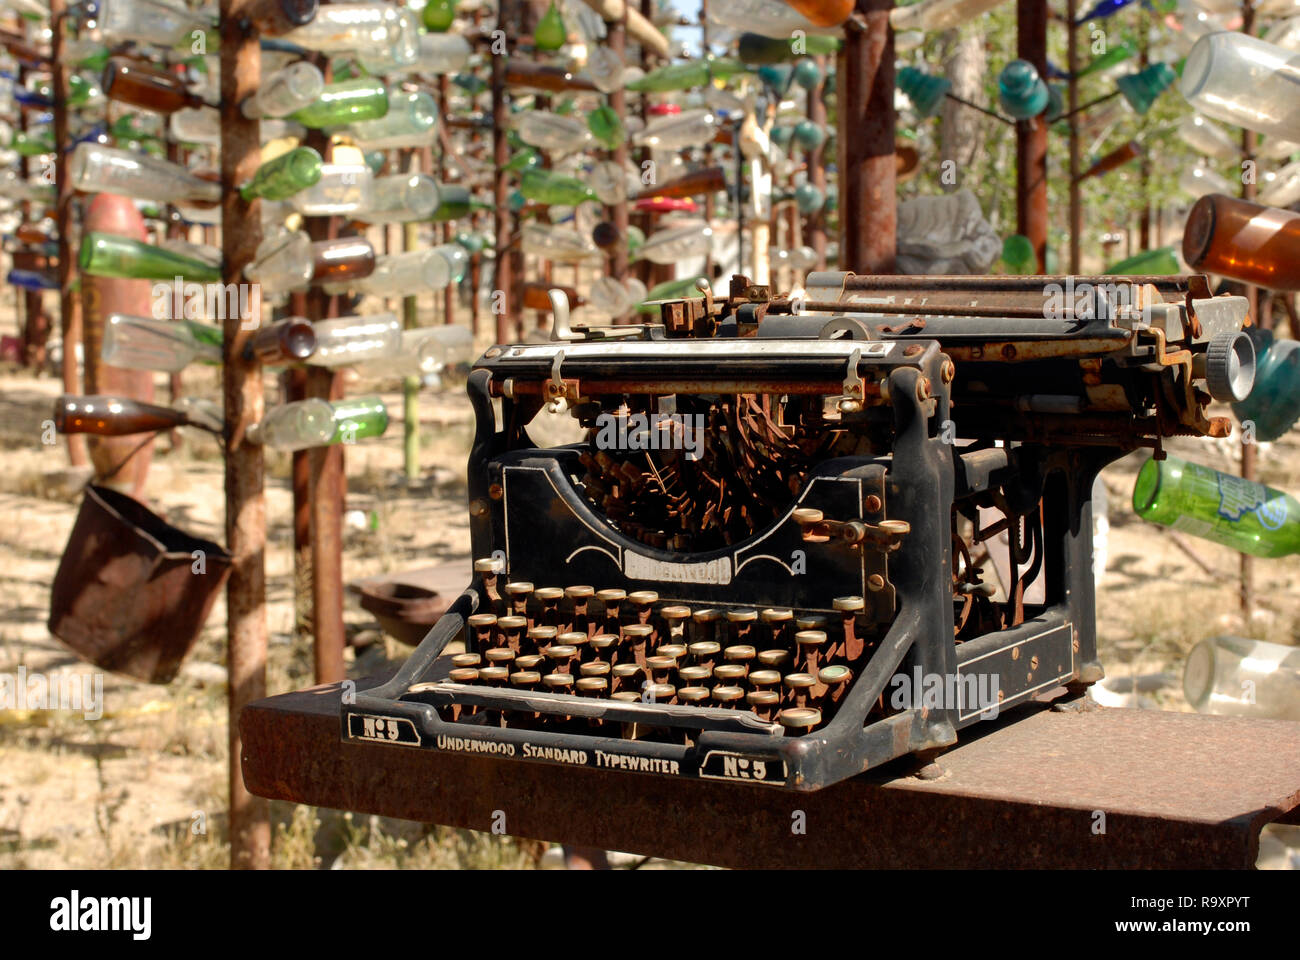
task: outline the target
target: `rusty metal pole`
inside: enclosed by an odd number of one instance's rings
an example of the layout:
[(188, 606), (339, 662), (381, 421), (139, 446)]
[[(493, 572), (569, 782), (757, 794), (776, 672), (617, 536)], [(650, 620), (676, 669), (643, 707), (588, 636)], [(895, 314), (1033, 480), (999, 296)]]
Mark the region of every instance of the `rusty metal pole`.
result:
[[(617, 232), (617, 240), (611, 249), (608, 261), (608, 275), (621, 282), (626, 278), (628, 269), (628, 256), (627, 237), (629, 225), (629, 210), (627, 200), (625, 196), (620, 202), (607, 209), (607, 213)], [(622, 59), (626, 51), (626, 14), (628, 7), (624, 4), (624, 18), (607, 23), (607, 46)], [(626, 93), (621, 85), (608, 95), (609, 104), (618, 116), (620, 123), (626, 125)], [(629, 153), (627, 143), (623, 138), (610, 156), (621, 170), (627, 165)]]
[[(492, 308), (495, 315), (496, 344), (510, 343), (509, 315), (512, 310), (522, 312), (522, 304), (511, 300), (513, 290), (512, 223), (513, 217), (508, 203), (509, 191), (509, 175), (505, 168), (510, 158), (508, 138), (508, 111), (505, 78), (507, 54), (499, 54), (493, 51), (491, 55), (491, 97), (493, 129), (494, 196), (494, 219), (495, 245)], [(511, 22), (506, 12), (513, 6), (512, 0), (499, 0), (497, 26), (509, 39)]]
[[(827, 241), (825, 225), (825, 208), (820, 209), (807, 218), (806, 241), (816, 254), (815, 270), (825, 270)], [(819, 55), (815, 59), (822, 77), (815, 88), (808, 93), (807, 102), (808, 119), (814, 124), (825, 130), (827, 119), (827, 111), (824, 97), (825, 85), (826, 57)], [(808, 167), (808, 183), (819, 191), (824, 199), (826, 194), (825, 146), (824, 142), (806, 156)]]
[(844, 43), (838, 56), (838, 142), (840, 181), (840, 268), (860, 274), (892, 274), (895, 270), (897, 217), (894, 90), (895, 62), (893, 33), (888, 20), (893, 0), (857, 0), (855, 12), (847, 23)]
[[(710, 30), (708, 12), (708, 0), (701, 0), (699, 19), (701, 31), (701, 53), (707, 58), (710, 54)], [(716, 217), (716, 194), (711, 191), (704, 195), (704, 213), (706, 222), (712, 227)], [(712, 284), (715, 264), (711, 248), (705, 258), (704, 275)], [(713, 144), (705, 144), (703, 151), (705, 166), (711, 166), (713, 161)]]
[[(1253, 556), (1241, 552), (1239, 562), (1240, 584), (1239, 600), (1240, 608), (1245, 623), (1249, 624), (1253, 617), (1254, 599), (1254, 569)], [(1257, 478), (1257, 446), (1252, 443), (1242, 443), (1240, 470), (1243, 479), (1254, 482)], [(1258, 136), (1254, 131), (1242, 129), (1242, 148), (1243, 172), (1245, 162), (1254, 163)], [(1242, 7), (1243, 23), (1240, 31), (1247, 35), (1253, 35), (1255, 13), (1252, 0), (1244, 0)], [(1253, 322), (1258, 323), (1259, 311), (1259, 287), (1247, 286), (1244, 291), (1249, 303), (1249, 314)], [(1243, 177), (1241, 197), (1248, 202), (1254, 202), (1257, 190), (1254, 176)]]
[[(1018, 121), (1016, 126), (1017, 186), (1017, 230), (1032, 243), (1038, 262), (1038, 273), (1045, 272), (1048, 218), (1047, 165), (1047, 126), (1044, 114), (1025, 120)], [(1045, 0), (1017, 0), (1017, 56), (1035, 66), (1040, 76), (1047, 76), (1046, 45), (1048, 11)]]
[[(68, 71), (64, 64), (66, 41), (64, 22), (66, 18), (66, 0), (50, 0), (50, 20), (53, 30), (51, 46), (51, 65), (54, 108), (55, 178), (57, 193), (55, 212), (61, 333), (64, 347), (63, 384), (65, 393), (81, 393), (78, 380), (75, 347), (82, 339), (81, 320), (78, 299), (73, 292), (73, 255), (70, 242), (71, 209), (75, 194), (68, 174), (66, 146), (69, 142), (67, 101), (68, 97)], [(87, 464), (87, 450), (84, 437), (70, 434), (67, 438), (70, 462), (74, 467)]]
[(1078, 179), (1080, 172), (1079, 116), (1076, 112), (1078, 105), (1078, 84), (1076, 73), (1078, 68), (1077, 31), (1075, 24), (1077, 17), (1077, 0), (1067, 0), (1066, 13), (1068, 37), (1067, 70), (1069, 74), (1067, 90), (1069, 168), (1069, 247), (1068, 272), (1072, 275), (1078, 275), (1080, 268), (1082, 229), (1081, 186)]
[[(229, 796), (229, 828), (232, 868), (268, 868), (270, 845), (269, 803), (248, 793), (241, 776), (242, 744), (238, 722), (243, 705), (266, 696), (266, 658), (267, 640), (265, 567), (266, 525), (263, 448), (244, 439), (249, 425), (262, 419), (264, 403), (261, 368), (243, 358), (244, 345), (250, 335), (237, 313), (223, 320), (224, 352), (222, 374), (226, 429), (226, 538), (234, 564), (227, 588)], [(252, 260), (260, 239), (260, 200), (244, 201), (236, 187), (254, 174), (260, 162), (259, 122), (245, 119), (239, 106), (260, 84), (260, 48), (258, 35), (244, 14), (251, 0), (220, 0), (221, 149), (223, 281), (228, 284), (242, 284), (244, 267)], [(250, 298), (260, 311), (260, 298)]]

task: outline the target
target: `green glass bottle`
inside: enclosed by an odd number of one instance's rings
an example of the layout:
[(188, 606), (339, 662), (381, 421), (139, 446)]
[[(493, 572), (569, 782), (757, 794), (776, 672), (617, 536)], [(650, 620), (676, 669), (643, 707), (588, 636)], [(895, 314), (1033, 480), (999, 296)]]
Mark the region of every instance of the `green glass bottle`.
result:
[(31, 157), (52, 153), (55, 149), (52, 134), (45, 132), (30, 133), (23, 131), (19, 131), (14, 134), (11, 146), (20, 156)]
[(103, 94), (98, 85), (76, 73), (71, 73), (68, 79), (68, 95), (67, 102), (69, 106), (78, 107), (88, 105), (93, 101), (98, 102), (103, 99)]
[(586, 201), (596, 199), (594, 192), (583, 182), (575, 178), (557, 174), (545, 169), (535, 169), (522, 173), (520, 184), (520, 191), (526, 199), (549, 205), (575, 206)]
[(567, 29), (556, 3), (552, 0), (547, 10), (538, 22), (534, 34), (534, 43), (537, 50), (549, 52), (559, 50), (565, 43), (567, 39)]
[(439, 203), (430, 218), (433, 222), (445, 222), (460, 219), (469, 215), (472, 210), (478, 209), (489, 210), (494, 207), (490, 204), (475, 200), (467, 187), (457, 184), (439, 184), (438, 191)]
[(320, 181), (322, 173), (322, 159), (315, 149), (308, 147), (297, 147), (261, 165), (252, 178), (240, 188), (241, 195), (246, 202), (258, 197), (274, 201), (284, 200)]
[(178, 276), (190, 281), (205, 283), (220, 282), (222, 276), (220, 268), (200, 260), (174, 253), (141, 241), (113, 234), (90, 232), (83, 237), (79, 255), (79, 267), (82, 273), (97, 276), (162, 280), (171, 280)]
[(1121, 43), (1112, 47), (1105, 53), (1098, 56), (1078, 71), (1077, 76), (1081, 78), (1095, 72), (1103, 71), (1112, 68), (1136, 55), (1137, 51), (1133, 45), (1128, 43)]
[(98, 46), (85, 56), (75, 62), (75, 67), (101, 73), (106, 66), (111, 52), (107, 46)]
[(379, 396), (356, 397), (332, 402), (334, 431), (329, 443), (352, 443), (358, 440), (383, 435), (387, 428), (389, 420), (385, 404)]
[(540, 167), (542, 163), (542, 159), (539, 153), (533, 147), (526, 147), (515, 152), (503, 169), (513, 173), (520, 173), (532, 169)]
[(715, 78), (726, 78), (746, 70), (745, 65), (735, 60), (720, 58), (712, 58), (671, 65), (654, 70), (626, 85), (626, 89), (635, 92), (669, 92), (707, 85)]
[(1143, 518), (1254, 556), (1277, 557), (1300, 553), (1300, 502), (1291, 496), (1258, 483), (1168, 456), (1164, 461), (1148, 460), (1139, 471), (1133, 494), (1133, 508)]
[(603, 104), (588, 114), (587, 119), (588, 128), (599, 143), (609, 151), (614, 151), (625, 141), (626, 133), (623, 124), (616, 111), (609, 104)]
[(1181, 272), (1173, 247), (1167, 246), (1143, 252), (1122, 260), (1104, 269), (1103, 275), (1174, 275)]
[(320, 98), (314, 103), (291, 114), (289, 118), (309, 128), (321, 128), (380, 118), (386, 115), (389, 105), (387, 89), (381, 81), (368, 78), (359, 78), (341, 82), (326, 84)]
[(445, 33), (451, 26), (455, 17), (456, 0), (430, 0), (425, 5), (422, 12), (422, 20), (426, 29), (433, 33)]

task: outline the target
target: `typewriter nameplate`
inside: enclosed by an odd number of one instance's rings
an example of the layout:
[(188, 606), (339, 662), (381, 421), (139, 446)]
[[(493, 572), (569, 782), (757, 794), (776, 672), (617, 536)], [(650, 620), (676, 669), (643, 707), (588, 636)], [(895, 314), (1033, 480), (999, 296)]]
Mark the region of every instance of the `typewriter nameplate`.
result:
[(728, 751), (711, 750), (700, 764), (699, 774), (700, 778), (752, 782), (784, 786), (788, 775), (785, 762), (779, 758), (761, 757)]
[(625, 550), (623, 572), (632, 579), (694, 584), (727, 585), (732, 582), (732, 563), (730, 557), (725, 556), (701, 562), (691, 563), (663, 561), (629, 550)]
[(354, 713), (349, 713), (348, 718), (348, 735), (350, 739), (404, 746), (421, 747), (423, 742), (415, 723), (410, 718)]

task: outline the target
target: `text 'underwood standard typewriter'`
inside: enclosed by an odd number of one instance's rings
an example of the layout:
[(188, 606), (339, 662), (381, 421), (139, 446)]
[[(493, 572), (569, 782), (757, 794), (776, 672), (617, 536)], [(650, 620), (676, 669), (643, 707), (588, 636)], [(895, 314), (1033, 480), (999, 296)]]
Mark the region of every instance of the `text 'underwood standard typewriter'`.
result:
[[(468, 468), (474, 580), (393, 679), (343, 706), (342, 736), (355, 741), (687, 777), (718, 778), (812, 790), (901, 756), (951, 746), (960, 729), (1063, 684), (1077, 693), (1103, 676), (1095, 648), (1091, 489), (1098, 470), (1125, 452), (1176, 435), (1227, 435), (1227, 420), (1205, 418), (1206, 404), (1248, 394), (1254, 370), (1243, 297), (1211, 297), (1204, 278), (874, 277), (826, 272), (809, 276), (805, 299), (791, 302), (735, 277), (728, 296), (663, 302), (659, 324), (572, 331), (558, 291), (552, 343), (492, 346), (476, 364), (467, 385), (478, 423)], [(573, 417), (584, 441), (546, 449), (529, 438), (532, 420)], [(1003, 587), (993, 584), (990, 546), (1005, 532)], [(465, 652), (442, 654), (458, 638)]]

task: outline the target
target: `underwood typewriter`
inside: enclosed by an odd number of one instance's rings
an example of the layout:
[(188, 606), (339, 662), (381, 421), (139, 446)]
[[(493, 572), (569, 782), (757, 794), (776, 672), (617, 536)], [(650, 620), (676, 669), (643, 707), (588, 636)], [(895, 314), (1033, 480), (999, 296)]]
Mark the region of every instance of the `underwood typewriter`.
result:
[[(1227, 436), (1227, 418), (1206, 418), (1209, 401), (1244, 398), (1254, 381), (1245, 298), (1211, 295), (1204, 277), (875, 277), (816, 272), (793, 301), (737, 276), (724, 299), (700, 282), (701, 297), (661, 302), (659, 323), (571, 329), (563, 294), (555, 290), (551, 342), (493, 346), (475, 363), (467, 384), (477, 423), (468, 469), (473, 579), (392, 680), (360, 693), (342, 709), (342, 738), (353, 741), (685, 777), (718, 778), (811, 791), (908, 754), (930, 756), (955, 743), (962, 729), (1062, 686), (1077, 696), (1103, 676), (1095, 641), (1091, 492), (1098, 470), (1126, 452), (1178, 435)], [(539, 447), (529, 429), (551, 417), (571, 421), (579, 442)], [(1003, 533), (1006, 574), (996, 584), (990, 559)]]

